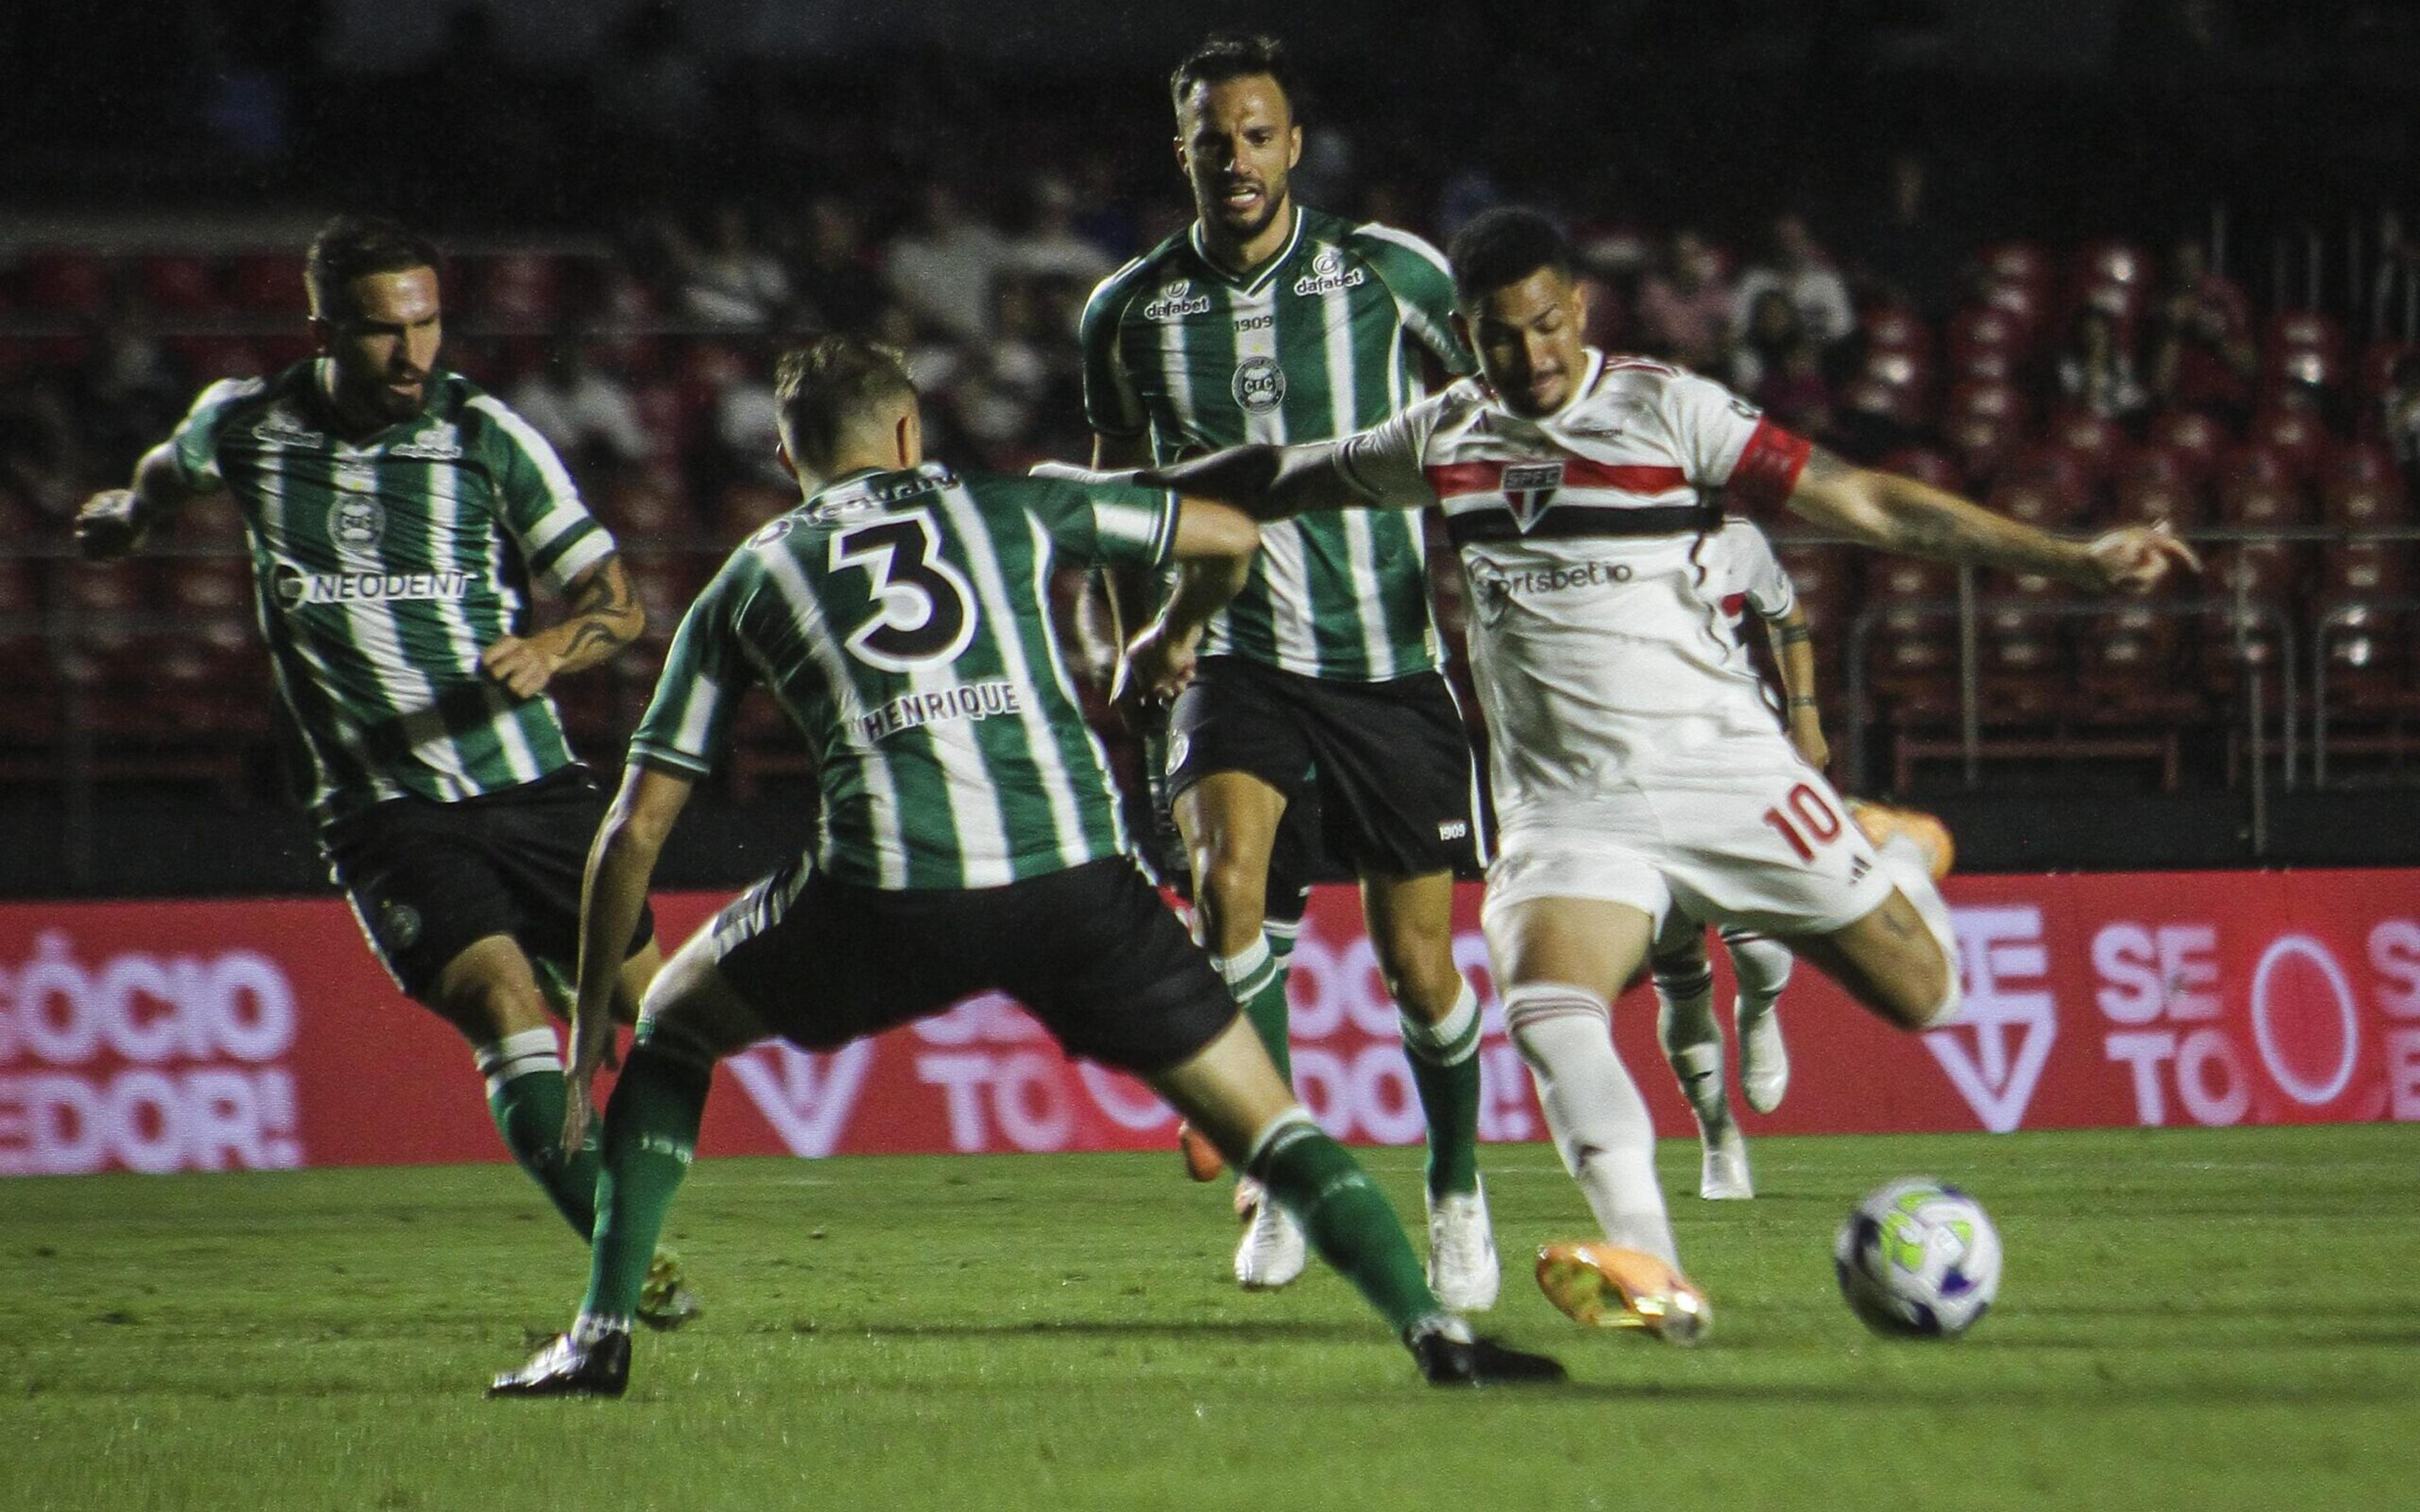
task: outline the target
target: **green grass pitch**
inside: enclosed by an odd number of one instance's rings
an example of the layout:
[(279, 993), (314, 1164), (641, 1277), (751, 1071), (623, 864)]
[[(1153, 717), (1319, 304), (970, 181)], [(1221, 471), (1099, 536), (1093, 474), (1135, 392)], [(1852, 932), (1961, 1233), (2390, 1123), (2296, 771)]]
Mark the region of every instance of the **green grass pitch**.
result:
[[(1508, 1285), (1487, 1328), (1566, 1360), (1570, 1386), (1472, 1393), (1432, 1390), (1342, 1284), (1323, 1270), (1273, 1297), (1233, 1288), (1225, 1190), (1186, 1183), (1174, 1155), (701, 1161), (671, 1226), (710, 1311), (687, 1332), (640, 1337), (631, 1396), (620, 1402), (486, 1402), (483, 1382), (567, 1319), (585, 1273), (576, 1245), (505, 1166), (0, 1183), (0, 1508), (1642, 1508), (1881, 1507), (2376, 1508), (2420, 1505), (2420, 1130), (2361, 1127), (1758, 1141), (1755, 1203), (1699, 1202), (1693, 1145), (1667, 1141), (1660, 1153), (1685, 1259), (1715, 1304), (1714, 1335), (1694, 1353), (1564, 1322), (1528, 1278), (1535, 1245), (1589, 1230), (1579, 1197), (1544, 1146), (1487, 1151)], [(1827, 1251), (1835, 1224), (1866, 1188), (1916, 1171), (1960, 1180), (1994, 1213), (2009, 1249), (2000, 1305), (1969, 1337), (1944, 1345), (1869, 1337), (1836, 1298)], [(1418, 1214), (1418, 1151), (1364, 1151), (1401, 1208)]]

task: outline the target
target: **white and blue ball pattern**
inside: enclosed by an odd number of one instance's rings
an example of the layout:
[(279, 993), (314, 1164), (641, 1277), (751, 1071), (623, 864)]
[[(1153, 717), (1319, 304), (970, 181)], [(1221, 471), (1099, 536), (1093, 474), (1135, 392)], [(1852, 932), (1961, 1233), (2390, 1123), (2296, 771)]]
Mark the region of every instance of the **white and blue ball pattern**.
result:
[(1878, 1334), (1942, 1338), (1961, 1334), (1982, 1317), (1996, 1297), (2001, 1269), (2001, 1246), (1996, 1230), (1978, 1203), (1960, 1190), (1927, 1178), (1902, 1178), (1875, 1190), (1861, 1202), (1838, 1230), (1834, 1248), (1837, 1276), (1844, 1298), (1856, 1316)]

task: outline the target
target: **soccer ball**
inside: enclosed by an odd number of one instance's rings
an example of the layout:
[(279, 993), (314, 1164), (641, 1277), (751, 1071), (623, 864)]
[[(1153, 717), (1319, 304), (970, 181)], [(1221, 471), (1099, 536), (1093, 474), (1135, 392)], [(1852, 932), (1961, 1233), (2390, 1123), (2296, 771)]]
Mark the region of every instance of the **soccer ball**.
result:
[(1870, 1329), (1885, 1335), (1932, 1337), (1958, 1335), (1980, 1319), (1995, 1298), (2001, 1270), (2001, 1247), (1996, 1230), (1978, 1203), (1960, 1190), (1927, 1178), (1902, 1178), (1875, 1190), (1861, 1202), (1839, 1228), (1834, 1246), (1837, 1278), (1848, 1305)]

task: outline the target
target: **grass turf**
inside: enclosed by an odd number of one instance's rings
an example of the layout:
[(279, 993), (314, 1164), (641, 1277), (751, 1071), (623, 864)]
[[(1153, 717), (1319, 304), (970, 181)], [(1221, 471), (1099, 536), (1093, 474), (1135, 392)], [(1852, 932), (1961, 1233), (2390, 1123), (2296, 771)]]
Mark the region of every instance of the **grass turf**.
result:
[[(1486, 1164), (1508, 1282), (1487, 1328), (1565, 1359), (1568, 1387), (1476, 1393), (1431, 1390), (1342, 1282), (1320, 1269), (1281, 1295), (1244, 1296), (1230, 1284), (1225, 1191), (1184, 1182), (1172, 1155), (702, 1161), (676, 1205), (671, 1228), (710, 1311), (686, 1332), (640, 1337), (631, 1396), (620, 1402), (486, 1402), (483, 1383), (567, 1320), (585, 1270), (573, 1242), (505, 1166), (11, 1181), (0, 1185), (0, 1259), (16, 1301), (0, 1319), (0, 1506), (125, 1508), (1030, 1507), (1745, 1508), (1872, 1504), (1992, 1507), (2381, 1507), (2412, 1504), (2420, 1398), (2420, 1128), (2362, 1127), (1760, 1140), (1755, 1203), (1699, 1202), (1694, 1146), (1668, 1141), (1660, 1151), (1684, 1257), (1715, 1304), (1714, 1335), (1694, 1353), (1568, 1325), (1529, 1284), (1526, 1256), (1541, 1242), (1587, 1233), (1580, 1199), (1544, 1146), (1492, 1148)], [(1999, 1309), (1953, 1344), (1885, 1342), (1866, 1335), (1835, 1296), (1827, 1251), (1834, 1225), (1865, 1188), (1920, 1170), (1959, 1180), (1993, 1211), (2009, 1253)], [(1417, 1151), (1363, 1151), (1404, 1211), (1418, 1215)]]

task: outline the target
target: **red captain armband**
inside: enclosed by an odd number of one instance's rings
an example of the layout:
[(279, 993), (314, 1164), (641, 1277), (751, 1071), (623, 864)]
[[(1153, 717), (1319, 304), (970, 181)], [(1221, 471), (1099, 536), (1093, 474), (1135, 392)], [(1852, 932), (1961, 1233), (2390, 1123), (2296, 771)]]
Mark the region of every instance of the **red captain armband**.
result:
[(1785, 503), (1811, 455), (1812, 442), (1765, 420), (1760, 421), (1735, 465), (1726, 486), (1728, 500), (1735, 510), (1746, 512)]

